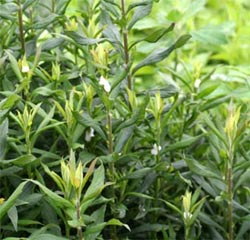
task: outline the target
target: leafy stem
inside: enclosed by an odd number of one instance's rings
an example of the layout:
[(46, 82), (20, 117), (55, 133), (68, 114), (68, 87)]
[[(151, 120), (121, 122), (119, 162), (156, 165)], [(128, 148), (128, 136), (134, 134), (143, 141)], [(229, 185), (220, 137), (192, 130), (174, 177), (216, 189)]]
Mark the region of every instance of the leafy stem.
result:
[(22, 53), (25, 54), (26, 50), (25, 49), (25, 41), (24, 37), (23, 22), (23, 14), (21, 2), (22, 1), (18, 0), (18, 18), (19, 30), (21, 46)]
[[(127, 70), (130, 70), (128, 69), (130, 58), (129, 54), (128, 39), (128, 31), (126, 27), (123, 27), (122, 32), (123, 30), (123, 43), (124, 51), (125, 63)], [(125, 0), (121, 0), (122, 17), (125, 22), (126, 22), (126, 15), (125, 4)], [(128, 71), (127, 80), (128, 88), (131, 89), (132, 89), (132, 80), (130, 72)]]

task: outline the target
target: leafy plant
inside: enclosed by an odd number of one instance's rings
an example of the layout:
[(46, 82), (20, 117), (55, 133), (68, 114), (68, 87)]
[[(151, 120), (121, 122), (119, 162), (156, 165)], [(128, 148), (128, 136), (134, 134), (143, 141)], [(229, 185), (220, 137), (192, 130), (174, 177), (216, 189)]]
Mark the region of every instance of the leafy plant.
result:
[(249, 114), (249, 60), (247, 48), (249, 4), (245, 1), (182, 0), (178, 1), (101, 0), (89, 1), (63, 0), (59, 1), (1, 0), (0, 5), (0, 159), (0, 239), (200, 239), (248, 239), (249, 231)]

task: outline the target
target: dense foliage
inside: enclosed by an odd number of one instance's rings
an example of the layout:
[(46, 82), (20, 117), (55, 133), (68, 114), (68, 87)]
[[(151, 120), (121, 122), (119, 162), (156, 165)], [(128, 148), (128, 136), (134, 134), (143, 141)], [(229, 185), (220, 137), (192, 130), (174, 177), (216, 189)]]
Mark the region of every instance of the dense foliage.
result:
[(83, 239), (87, 240), (102, 239), (200, 239), (233, 240), (250, 239), (250, 132), (249, 127), (250, 65), (250, 5), (248, 0), (217, 1), (213, 0), (85, 0), (81, 1), (67, 0), (0, 0), (0, 222), (0, 238), (7, 240), (21, 239), (38, 240)]

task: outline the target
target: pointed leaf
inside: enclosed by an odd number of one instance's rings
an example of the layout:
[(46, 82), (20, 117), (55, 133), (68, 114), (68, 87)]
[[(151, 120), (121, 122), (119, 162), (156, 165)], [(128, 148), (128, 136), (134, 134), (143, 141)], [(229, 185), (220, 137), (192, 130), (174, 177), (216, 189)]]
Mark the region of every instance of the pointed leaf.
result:
[[(152, 0), (148, 0), (150, 1), (142, 1), (141, 4), (137, 4), (136, 8), (133, 15), (131, 20), (128, 25), (128, 30), (129, 30), (133, 27), (136, 22), (148, 15), (151, 11), (153, 3)], [(131, 10), (131, 7), (130, 8)]]
[(66, 36), (70, 37), (72, 39), (77, 43), (83, 45), (92, 45), (103, 42), (107, 39), (102, 38), (100, 39), (88, 38), (84, 36), (79, 34), (79, 33), (72, 31), (65, 31)]
[(73, 114), (75, 118), (76, 118), (79, 123), (87, 127), (91, 127), (94, 128), (95, 131), (100, 134), (100, 136), (104, 139), (106, 139), (105, 133), (103, 131), (96, 120), (91, 117), (88, 113), (80, 114), (79, 112), (75, 111), (74, 110)]
[(1, 205), (0, 206), (0, 221), (3, 218), (10, 208), (14, 206), (16, 202), (16, 201), (21, 193), (22, 193), (23, 189), (27, 182), (26, 180), (25, 182), (21, 183), (11, 195), (8, 199), (4, 200), (6, 201)]
[(12, 223), (15, 230), (16, 231), (18, 231), (17, 223), (18, 221), (18, 217), (17, 210), (15, 206), (12, 206), (8, 211), (8, 216), (10, 219)]
[(132, 72), (133, 74), (141, 68), (145, 66), (154, 64), (163, 60), (169, 56), (172, 52), (174, 50), (180, 47), (186, 43), (191, 37), (190, 35), (184, 35), (180, 37), (173, 45), (166, 49), (161, 49), (157, 50), (152, 53), (141, 62), (135, 66)]
[(205, 135), (203, 134), (201, 134), (201, 135), (193, 137), (189, 137), (186, 139), (180, 141), (173, 144), (172, 144), (164, 149), (164, 152), (173, 151), (174, 151), (185, 148), (189, 147), (196, 142), (202, 137)]

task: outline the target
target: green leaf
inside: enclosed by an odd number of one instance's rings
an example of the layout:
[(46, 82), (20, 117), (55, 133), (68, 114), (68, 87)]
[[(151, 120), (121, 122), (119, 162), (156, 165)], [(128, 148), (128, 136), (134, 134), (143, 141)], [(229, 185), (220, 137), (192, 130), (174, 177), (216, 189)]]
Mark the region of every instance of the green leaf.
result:
[(245, 172), (238, 177), (234, 187), (234, 191), (236, 191), (238, 187), (240, 187), (243, 183), (247, 182), (248, 184), (250, 181), (250, 169), (247, 169)]
[(5, 176), (9, 176), (14, 174), (22, 170), (23, 168), (15, 166), (10, 166), (12, 167), (1, 169), (0, 170), (0, 178)]
[(54, 13), (50, 13), (47, 17), (37, 19), (31, 27), (33, 29), (41, 29), (46, 28), (51, 24), (58, 20), (59, 18), (59, 16), (58, 15)]
[(6, 144), (7, 143), (8, 129), (9, 128), (8, 119), (6, 119), (1, 123), (0, 124), (0, 134), (1, 132), (0, 137), (0, 160), (2, 160), (4, 156), (5, 152)]
[(84, 202), (87, 199), (92, 198), (96, 198), (101, 192), (104, 186), (104, 169), (103, 165), (101, 165), (94, 171), (94, 175), (90, 185), (87, 190), (84, 196)]
[(106, 137), (105, 134), (101, 128), (96, 120), (94, 119), (86, 112), (82, 114), (78, 113), (80, 112), (74, 111), (73, 110), (73, 114), (77, 121), (81, 124), (87, 127), (91, 127), (94, 128), (94, 129), (105, 141)]
[(23, 80), (23, 77), (19, 68), (18, 63), (14, 56), (11, 54), (9, 50), (5, 50), (5, 51), (7, 54), (10, 61), (11, 67), (14, 72), (19, 80), (19, 81)]
[(115, 144), (115, 148), (114, 151), (118, 153), (120, 153), (126, 145), (127, 142), (132, 135), (133, 135), (135, 127), (134, 125), (127, 127), (122, 129), (117, 136), (117, 140)]
[(183, 214), (181, 210), (173, 204), (169, 202), (162, 199), (158, 199), (163, 202), (169, 207), (173, 210), (178, 213), (182, 216), (182, 214)]
[(214, 227), (222, 231), (224, 231), (223, 227), (211, 218), (211, 216), (203, 212), (201, 212), (200, 211), (198, 219), (199, 217), (200, 221), (210, 226), (213, 227)]
[(152, 171), (152, 168), (146, 167), (135, 171), (131, 173), (130, 173), (123, 178), (121, 179), (139, 179), (143, 177)]
[(48, 196), (55, 206), (62, 208), (68, 207), (66, 208), (72, 208), (73, 206), (70, 201), (69, 201), (55, 193), (39, 182), (35, 180), (28, 180), (31, 182), (38, 186), (39, 186), (40, 189)]
[(173, 23), (167, 28), (161, 27), (157, 29), (153, 28), (147, 29), (142, 30), (150, 32), (147, 36), (132, 43), (129, 47), (129, 49), (130, 49), (137, 44), (143, 41), (150, 42), (150, 43), (154, 43), (160, 40), (166, 33), (171, 32), (174, 28), (175, 24)]
[(218, 45), (226, 44), (228, 41), (226, 36), (221, 26), (208, 25), (198, 30), (190, 32), (194, 40), (201, 42), (203, 44), (207, 44)]
[(12, 93), (12, 94), (7, 97), (1, 105), (1, 109), (3, 110), (11, 108), (16, 105), (16, 103), (22, 98), (19, 95), (15, 94)]
[(187, 34), (182, 36), (172, 45), (169, 48), (165, 49), (159, 49), (155, 51), (152, 53), (141, 62), (135, 66), (133, 70), (132, 71), (133, 74), (141, 68), (145, 66), (154, 64), (163, 60), (169, 56), (172, 52), (174, 50), (180, 47), (186, 43), (191, 37), (192, 36)]
[(136, 192), (127, 192), (126, 195), (134, 196), (139, 198), (150, 199), (148, 200), (153, 200), (154, 198), (148, 195), (142, 193)]
[(218, 171), (217, 173), (205, 166), (201, 164), (197, 161), (193, 159), (186, 158), (185, 161), (186, 161), (188, 166), (192, 172), (196, 173), (198, 175), (206, 177), (212, 177), (220, 180), (222, 179), (220, 174)]
[(72, 39), (77, 43), (81, 45), (92, 45), (106, 41), (106, 40), (107, 39), (103, 38), (98, 39), (88, 38), (84, 36), (79, 34), (79, 33), (72, 31), (65, 31), (66, 36), (70, 37)]
[(1, 220), (6, 214), (9, 210), (9, 209), (15, 205), (16, 201), (21, 193), (23, 192), (23, 189), (27, 182), (26, 180), (25, 182), (21, 183), (10, 196), (9, 198), (5, 200), (5, 202), (1, 205), (0, 206), (0, 222)]
[(129, 226), (127, 224), (123, 224), (120, 220), (116, 219), (112, 218), (114, 219), (109, 220), (107, 223), (107, 225), (112, 225), (124, 227), (128, 229), (130, 231), (131, 231)]
[(200, 106), (200, 110), (202, 111), (206, 111), (212, 108), (214, 108), (219, 107), (217, 106), (223, 103), (228, 102), (231, 98), (231, 96), (229, 95), (220, 95), (222, 96), (217, 96), (211, 99), (207, 100), (204, 104)]
[(26, 154), (28, 155), (24, 155), (19, 157), (15, 159), (7, 160), (0, 160), (0, 163), (5, 164), (9, 164), (11, 163), (17, 166), (24, 166), (28, 164), (30, 164), (34, 162), (39, 160), (39, 159), (35, 157), (35, 156), (31, 154)]
[(28, 238), (28, 240), (67, 240), (67, 238), (62, 237), (46, 233), (42, 233), (42, 234), (37, 235), (33, 237)]
[(12, 206), (8, 211), (8, 216), (10, 219), (12, 223), (15, 230), (16, 231), (18, 231), (18, 227), (17, 225), (18, 219), (18, 215), (17, 210), (15, 206)]
[(136, 8), (133, 15), (131, 20), (130, 21), (128, 25), (128, 30), (129, 30), (133, 27), (136, 22), (148, 15), (151, 11), (153, 4), (152, 0), (148, 0), (150, 1), (142, 1), (141, 3), (137, 3), (137, 4), (129, 7), (128, 10), (130, 10), (135, 7), (137, 7)]
[(150, 35), (149, 35), (145, 38), (142, 40), (152, 43), (154, 43), (158, 41), (167, 33), (172, 31), (174, 29), (175, 23), (173, 23), (168, 27), (166, 28), (162, 27), (154, 31), (152, 31)]
[(244, 233), (245, 234), (249, 234), (247, 235), (249, 236), (250, 224), (249, 225), (250, 219), (250, 215), (246, 216), (246, 221), (244, 221), (244, 222), (240, 224), (240, 227), (236, 237), (235, 240), (242, 240), (246, 238), (243, 238)]
[(172, 144), (164, 149), (163, 152), (174, 151), (185, 148), (189, 147), (196, 142), (202, 137), (205, 135), (203, 134), (200, 135), (195, 137), (189, 137), (186, 139), (180, 141), (173, 144)]
[(199, 92), (197, 96), (198, 100), (199, 99), (206, 97), (213, 92), (218, 88), (219, 84), (216, 84), (212, 85), (208, 87), (207, 87)]
[(42, 43), (41, 48), (44, 51), (50, 50), (62, 45), (64, 42), (66, 40), (61, 37), (57, 37), (59, 38), (54, 38), (48, 39), (44, 42)]

